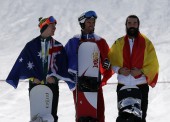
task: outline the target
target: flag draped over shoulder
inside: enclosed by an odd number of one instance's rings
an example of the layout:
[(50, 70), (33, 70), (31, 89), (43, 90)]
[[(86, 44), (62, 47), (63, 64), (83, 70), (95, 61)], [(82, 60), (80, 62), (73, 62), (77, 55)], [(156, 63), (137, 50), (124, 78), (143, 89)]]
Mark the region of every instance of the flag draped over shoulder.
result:
[(65, 44), (65, 48), (68, 58), (68, 72), (76, 74), (78, 70), (78, 50), (79, 42), (79, 38), (73, 37), (75, 38), (70, 39), (66, 45)]
[[(81, 37), (80, 35), (76, 35), (76, 36), (69, 40), (65, 47), (66, 52), (68, 57), (68, 70), (71, 74), (72, 73), (76, 74), (78, 70), (78, 49), (80, 42), (80, 37)], [(95, 39), (93, 39), (94, 41), (97, 45), (99, 49), (101, 54), (100, 67), (100, 72), (103, 76), (102, 81), (102, 85), (106, 85), (107, 84), (107, 80), (113, 75), (113, 71), (111, 69), (107, 70), (102, 67), (102, 64), (105, 58), (108, 58), (109, 47), (104, 39), (101, 38), (96, 35), (94, 35)], [(87, 41), (89, 41), (88, 39)]]
[[(6, 82), (13, 86), (15, 88), (17, 88), (19, 80), (20, 79), (27, 79), (33, 77), (39, 79), (40, 81), (44, 80), (43, 68), (42, 61), (41, 43), (40, 36), (27, 43), (23, 50), (21, 52), (8, 76), (6, 80)], [(54, 76), (59, 79), (62, 80), (66, 81), (68, 84), (70, 89), (72, 89), (74, 87), (73, 82), (70, 78), (68, 73), (67, 72), (67, 57), (64, 49), (62, 45), (58, 42), (52, 38), (51, 39), (49, 44), (48, 57), (48, 70), (47, 77), (50, 76)]]
[(132, 54), (130, 54), (130, 48), (129, 44), (128, 37), (127, 35), (116, 40), (114, 44), (112, 46), (109, 52), (108, 56), (112, 66), (125, 67), (131, 69), (135, 67), (142, 70), (142, 71), (146, 77), (148, 84), (153, 87), (156, 85), (158, 77), (159, 65), (155, 50), (153, 45), (149, 39), (145, 36), (139, 33), (138, 37), (134, 40), (133, 51), (132, 49)]

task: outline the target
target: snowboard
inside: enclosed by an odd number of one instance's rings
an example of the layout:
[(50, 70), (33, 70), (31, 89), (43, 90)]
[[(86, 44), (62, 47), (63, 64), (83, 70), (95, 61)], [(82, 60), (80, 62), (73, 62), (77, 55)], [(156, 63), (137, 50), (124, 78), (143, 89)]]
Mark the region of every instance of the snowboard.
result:
[(141, 117), (142, 119), (141, 101), (142, 97), (141, 92), (137, 86), (123, 86), (118, 92), (118, 104), (119, 116), (117, 117), (116, 122), (140, 122), (142, 121)]
[(37, 118), (44, 120), (42, 121), (50, 122), (54, 122), (54, 119), (52, 115), (51, 114), (52, 110), (52, 106), (53, 94), (51, 90), (48, 86), (44, 85), (37, 85), (31, 89), (30, 94), (30, 112), (31, 122), (33, 122), (37, 119), (39, 119)]
[(84, 42), (79, 46), (78, 53), (78, 79), (76, 91), (76, 121), (80, 122), (83, 121), (87, 121), (96, 120), (97, 118), (97, 108), (98, 88), (100, 83), (99, 82), (99, 69), (100, 53), (96, 43), (90, 42)]

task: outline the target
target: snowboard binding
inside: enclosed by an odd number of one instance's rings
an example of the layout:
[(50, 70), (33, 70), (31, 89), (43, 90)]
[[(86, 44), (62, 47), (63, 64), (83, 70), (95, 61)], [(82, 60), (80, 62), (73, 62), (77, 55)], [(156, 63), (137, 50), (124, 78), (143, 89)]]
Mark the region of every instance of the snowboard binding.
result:
[(78, 122), (99, 122), (97, 118), (89, 117), (80, 117), (78, 120)]
[(84, 77), (79, 77), (78, 88), (79, 91), (86, 92), (97, 92), (99, 87), (99, 83), (97, 82), (97, 78), (95, 77), (90, 77), (82, 76)]

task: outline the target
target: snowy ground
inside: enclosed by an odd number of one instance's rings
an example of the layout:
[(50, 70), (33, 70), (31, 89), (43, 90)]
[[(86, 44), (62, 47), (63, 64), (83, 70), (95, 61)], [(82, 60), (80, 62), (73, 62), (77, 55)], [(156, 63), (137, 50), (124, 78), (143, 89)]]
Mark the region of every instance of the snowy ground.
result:
[[(39, 17), (46, 17), (52, 15), (56, 18), (58, 23), (56, 29), (56, 34), (54, 38), (60, 41), (64, 46), (70, 37), (81, 32), (77, 19), (82, 12), (89, 10), (94, 10), (98, 15), (95, 32), (106, 39), (110, 47), (116, 39), (125, 34), (125, 27), (124, 25), (126, 17), (131, 14), (135, 14), (139, 17), (141, 22), (140, 27), (141, 32), (145, 34), (150, 39), (151, 39), (155, 47), (160, 65), (159, 82), (154, 89), (150, 88), (148, 114), (147, 118), (148, 122), (167, 122), (170, 109), (170, 82), (170, 74), (169, 76), (170, 69), (169, 65), (170, 39), (170, 1), (168, 0), (106, 0), (108, 1), (100, 0), (35, 0), (3, 0), (0, 5), (1, 10), (0, 13), (1, 22), (0, 27), (0, 66), (0, 80), (4, 80), (7, 76), (20, 52), (28, 41), (39, 35), (38, 20)], [(3, 81), (0, 81), (0, 122), (29, 122), (29, 107), (28, 86), (28, 82), (20, 82), (18, 88), (14, 89), (9, 85)], [(60, 97), (58, 114), (59, 116), (59, 122), (74, 122), (74, 114), (75, 114), (72, 95), (65, 83), (60, 83)], [(105, 110), (106, 118), (106, 122), (114, 122), (117, 116), (116, 99), (116, 74), (109, 81), (110, 84), (104, 87), (104, 92), (106, 111)]]

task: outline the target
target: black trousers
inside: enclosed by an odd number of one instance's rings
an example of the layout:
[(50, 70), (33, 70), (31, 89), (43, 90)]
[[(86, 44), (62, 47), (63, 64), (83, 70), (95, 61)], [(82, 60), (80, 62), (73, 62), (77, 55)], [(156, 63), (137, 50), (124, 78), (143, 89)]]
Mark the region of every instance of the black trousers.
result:
[[(52, 114), (54, 118), (54, 122), (57, 122), (58, 120), (57, 112), (58, 108), (59, 94), (59, 88), (58, 83), (54, 83), (56, 84), (46, 84), (46, 86), (47, 86), (52, 90), (53, 94), (52, 109), (52, 113), (50, 114)], [(38, 84), (29, 83), (29, 94), (30, 92), (30, 91), (33, 87), (37, 85)]]
[[(141, 108), (142, 110), (142, 122), (146, 122), (147, 111), (148, 107), (148, 98), (149, 88), (148, 84), (144, 84), (140, 85), (137, 85), (137, 88), (138, 86), (142, 94)], [(117, 89), (117, 98), (118, 96), (118, 92), (121, 88), (121, 87), (125, 86), (121, 84), (118, 84)]]

